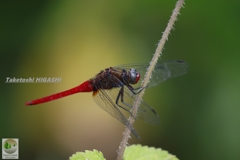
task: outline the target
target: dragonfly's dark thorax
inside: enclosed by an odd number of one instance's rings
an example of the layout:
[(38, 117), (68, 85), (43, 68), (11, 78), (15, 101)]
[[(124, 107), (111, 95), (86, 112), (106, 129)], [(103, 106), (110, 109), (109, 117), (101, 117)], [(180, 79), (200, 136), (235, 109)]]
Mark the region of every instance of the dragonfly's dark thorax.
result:
[(94, 91), (98, 90), (99, 89), (110, 89), (122, 86), (124, 83), (121, 76), (122, 74), (122, 70), (119, 70), (111, 68), (107, 68), (96, 75), (96, 77), (91, 80), (93, 84)]

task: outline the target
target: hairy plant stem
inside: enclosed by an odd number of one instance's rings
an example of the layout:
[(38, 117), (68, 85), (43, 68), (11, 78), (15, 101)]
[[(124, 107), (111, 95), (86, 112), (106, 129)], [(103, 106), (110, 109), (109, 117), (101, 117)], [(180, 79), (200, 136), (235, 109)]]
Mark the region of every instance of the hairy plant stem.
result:
[[(141, 85), (142, 87), (147, 86), (151, 78), (152, 72), (153, 72), (159, 58), (162, 54), (162, 51), (165, 43), (168, 39), (169, 34), (172, 29), (175, 22), (180, 11), (181, 7), (183, 7), (184, 1), (185, 0), (178, 0), (169, 21), (160, 41), (159, 42), (155, 52), (146, 73)], [(126, 126), (124, 133), (123, 132), (123, 137), (119, 147), (118, 152), (117, 160), (122, 160), (123, 158), (124, 151), (127, 145), (128, 140), (130, 137), (130, 135), (131, 131)], [(132, 125), (134, 124), (135, 118), (137, 114), (138, 109), (141, 103), (141, 101), (145, 91), (145, 89), (142, 90), (136, 97), (135, 101), (133, 105), (132, 112), (131, 110), (132, 115), (128, 120), (131, 126)]]

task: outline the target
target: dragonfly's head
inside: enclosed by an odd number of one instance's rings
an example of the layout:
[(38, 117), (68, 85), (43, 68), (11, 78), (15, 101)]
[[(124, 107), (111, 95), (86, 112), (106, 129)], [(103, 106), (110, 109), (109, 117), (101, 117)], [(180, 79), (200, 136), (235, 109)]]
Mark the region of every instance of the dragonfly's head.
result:
[(129, 72), (129, 83), (131, 84), (135, 84), (139, 81), (140, 77), (140, 73), (138, 72), (133, 68), (131, 68)]

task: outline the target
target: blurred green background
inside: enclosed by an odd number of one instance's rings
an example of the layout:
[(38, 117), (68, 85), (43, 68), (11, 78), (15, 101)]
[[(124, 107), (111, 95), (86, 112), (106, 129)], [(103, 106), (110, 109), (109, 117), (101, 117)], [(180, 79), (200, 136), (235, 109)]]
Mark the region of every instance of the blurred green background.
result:
[[(167, 23), (176, 2), (175, 0), (123, 1), (112, 1), (108, 0), (100, 1), (34, 1), (30, 2), (18, 1), (2, 1), (0, 7), (0, 37), (0, 65), (1, 69), (0, 98), (0, 138), (19, 138), (20, 159), (42, 160), (67, 159), (75, 152), (96, 149), (102, 151), (106, 159), (115, 159), (117, 150), (125, 127), (95, 104), (90, 93), (79, 94), (41, 105), (28, 107), (24, 106), (24, 102), (73, 87), (90, 78), (106, 67), (129, 63), (150, 61)], [(160, 61), (176, 59), (185, 60), (189, 65), (189, 72), (185, 75), (165, 82), (158, 86), (147, 90), (144, 99), (156, 109), (161, 119), (160, 126), (152, 126), (138, 120), (134, 126), (141, 137), (140, 141), (133, 137), (129, 144), (139, 144), (157, 147), (167, 150), (181, 159), (240, 159), (240, 53), (240, 38), (239, 29), (240, 1), (234, 0), (230, 2), (224, 1), (187, 1), (166, 44)], [(13, 84), (5, 83), (7, 77), (25, 78), (32, 77), (62, 77), (62, 83), (17, 83)]]

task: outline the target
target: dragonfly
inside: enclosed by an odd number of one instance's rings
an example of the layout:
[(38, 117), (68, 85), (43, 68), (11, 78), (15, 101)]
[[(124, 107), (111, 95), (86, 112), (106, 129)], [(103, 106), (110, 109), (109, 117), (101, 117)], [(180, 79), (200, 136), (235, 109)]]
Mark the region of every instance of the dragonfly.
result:
[[(149, 64), (145, 63), (138, 63), (121, 65), (107, 68), (101, 71), (94, 77), (71, 89), (54, 94), (41, 98), (26, 102), (25, 105), (29, 106), (34, 105), (40, 104), (62, 98), (71, 95), (82, 92), (93, 92), (92, 96), (94, 100), (97, 104), (99, 106), (111, 115), (129, 128), (132, 134), (139, 139), (140, 137), (132, 126), (128, 121), (124, 113), (128, 113), (131, 117), (131, 111), (136, 95), (140, 93), (145, 88), (153, 87), (170, 78), (180, 76), (186, 73), (188, 67), (187, 63), (181, 60), (173, 60), (171, 61), (166, 61), (158, 63), (155, 68), (151, 79), (148, 85), (143, 87), (140, 85), (149, 66)], [(141, 119), (147, 123), (154, 125), (159, 124), (159, 117), (157, 113), (149, 104), (142, 100), (140, 105), (138, 111), (136, 118)]]

